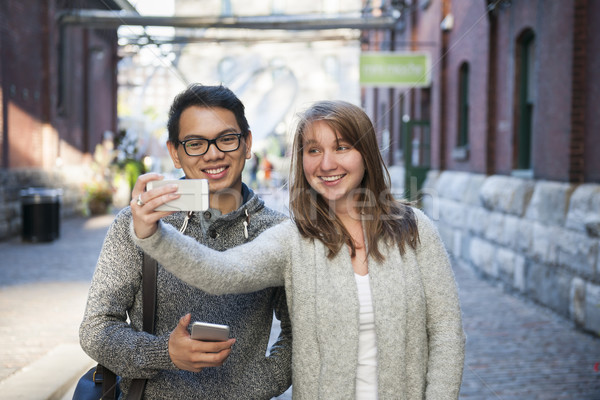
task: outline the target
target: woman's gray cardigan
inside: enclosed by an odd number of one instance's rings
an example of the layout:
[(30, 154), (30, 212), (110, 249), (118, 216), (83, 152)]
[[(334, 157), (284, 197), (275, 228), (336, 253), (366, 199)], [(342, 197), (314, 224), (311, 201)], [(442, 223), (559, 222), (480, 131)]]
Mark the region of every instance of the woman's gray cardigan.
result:
[[(271, 286), (285, 285), (293, 335), (293, 399), (350, 399), (355, 397), (355, 381), (358, 349), (359, 305), (356, 285), (349, 252), (341, 251), (332, 259), (327, 258), (328, 249), (320, 242), (302, 238), (292, 221), (288, 221), (266, 231), (254, 241), (223, 253), (216, 252), (178, 234), (176, 230), (161, 223), (158, 232), (146, 239), (138, 239), (132, 231), (135, 242), (181, 279), (214, 294), (250, 292)], [(457, 289), (448, 256), (433, 223), (420, 211), (416, 210), (420, 240), (416, 250), (408, 249), (403, 257), (396, 245), (388, 246), (380, 242), (385, 261), (380, 263), (369, 257), (369, 275), (374, 307), (377, 344), (378, 389), (379, 399), (457, 399), (463, 371), (465, 337), (463, 331)]]

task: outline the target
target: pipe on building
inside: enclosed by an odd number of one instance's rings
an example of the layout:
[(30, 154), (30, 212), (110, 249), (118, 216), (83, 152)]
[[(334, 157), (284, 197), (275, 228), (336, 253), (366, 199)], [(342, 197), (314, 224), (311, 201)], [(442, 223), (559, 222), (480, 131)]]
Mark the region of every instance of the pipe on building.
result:
[(79, 9), (63, 12), (58, 15), (58, 21), (60, 25), (79, 25), (93, 28), (114, 29), (124, 25), (133, 26), (156, 26), (180, 28), (220, 28), (274, 30), (318, 30), (341, 29), (394, 29), (399, 21), (395, 18), (390, 16), (372, 17), (367, 17), (356, 14), (344, 14), (326, 15), (322, 14), (310, 15), (279, 15), (257, 16), (215, 17), (174, 16), (143, 16), (133, 12), (125, 11), (112, 11)]

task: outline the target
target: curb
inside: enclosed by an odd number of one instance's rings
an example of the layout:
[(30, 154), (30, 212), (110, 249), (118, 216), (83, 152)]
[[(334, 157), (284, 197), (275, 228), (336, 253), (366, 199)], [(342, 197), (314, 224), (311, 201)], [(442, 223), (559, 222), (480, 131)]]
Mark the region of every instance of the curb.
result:
[(40, 359), (25, 367), (0, 383), (0, 399), (47, 400), (59, 400), (70, 398), (69, 393), (82, 375), (96, 363), (91, 358), (85, 354), (78, 344), (60, 344)]

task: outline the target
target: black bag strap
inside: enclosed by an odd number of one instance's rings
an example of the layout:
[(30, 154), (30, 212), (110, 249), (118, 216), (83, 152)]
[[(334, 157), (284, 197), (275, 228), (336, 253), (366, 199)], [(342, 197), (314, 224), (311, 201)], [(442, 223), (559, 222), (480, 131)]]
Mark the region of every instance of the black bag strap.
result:
[[(144, 252), (144, 257), (142, 279), (143, 313), (143, 331), (154, 334), (155, 325), (156, 303), (157, 269), (157, 262)], [(136, 379), (132, 381), (128, 396), (128, 400), (141, 400), (144, 392), (147, 381), (147, 379)]]
[[(143, 330), (154, 335), (155, 325), (156, 304), (157, 272), (158, 268), (155, 260), (144, 252), (143, 257), (142, 284), (143, 316)], [(116, 400), (116, 386), (117, 382), (116, 375), (111, 371), (103, 367), (99, 364), (97, 368), (103, 368), (103, 400)], [(147, 379), (134, 379), (131, 384), (128, 396), (128, 400), (141, 400), (147, 383)]]
[(143, 306), (143, 330), (154, 335), (155, 325), (156, 303), (157, 273), (157, 262), (144, 252), (143, 279), (142, 286)]
[(95, 383), (102, 382), (102, 400), (116, 400), (117, 396), (117, 378), (115, 374), (111, 371), (100, 364), (96, 365), (96, 370), (93, 376), (93, 379)]

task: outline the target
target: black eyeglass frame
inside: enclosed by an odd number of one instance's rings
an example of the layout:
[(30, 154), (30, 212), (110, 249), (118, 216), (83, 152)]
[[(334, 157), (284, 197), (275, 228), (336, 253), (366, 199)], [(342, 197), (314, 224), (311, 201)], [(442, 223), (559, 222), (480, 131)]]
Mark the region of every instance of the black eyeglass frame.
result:
[[(229, 133), (231, 134), (226, 134), (218, 137), (214, 139), (196, 138), (192, 138), (177, 142), (183, 146), (184, 150), (187, 155), (191, 157), (202, 156), (207, 153), (210, 148), (210, 146), (214, 144), (216, 148), (220, 151), (225, 153), (228, 152), (232, 152), (238, 150), (241, 144), (241, 139), (244, 135), (241, 133)], [(186, 144), (191, 141), (195, 141), (196, 140), (202, 140), (207, 142), (208, 144), (206, 149), (203, 153), (199, 154), (189, 154)], [(238, 143), (235, 149), (223, 150), (218, 146), (217, 141), (223, 138), (230, 136), (234, 136), (238, 138)]]

